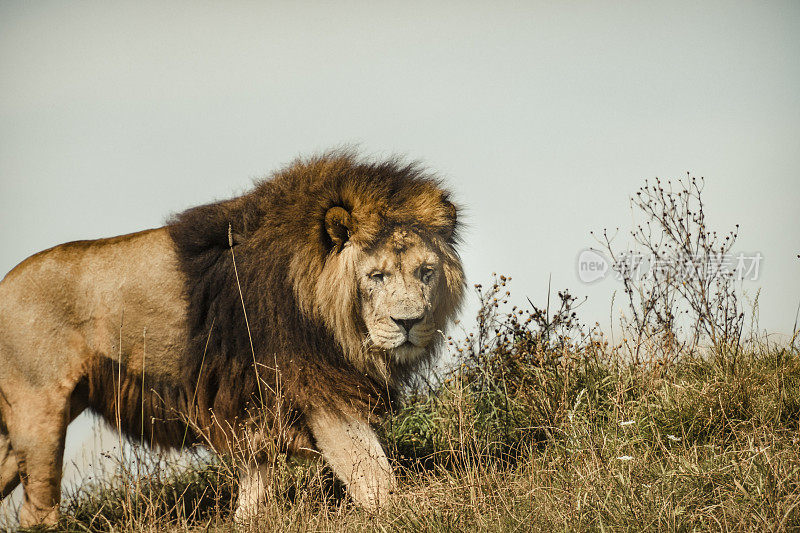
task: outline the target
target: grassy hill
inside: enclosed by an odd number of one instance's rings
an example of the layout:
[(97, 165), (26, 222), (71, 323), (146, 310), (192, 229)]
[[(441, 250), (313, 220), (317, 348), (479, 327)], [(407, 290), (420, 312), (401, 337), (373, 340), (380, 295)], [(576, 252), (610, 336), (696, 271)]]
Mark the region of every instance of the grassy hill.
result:
[[(800, 528), (800, 356), (790, 345), (774, 345), (763, 339), (726, 347), (718, 345), (670, 359), (663, 357), (663, 346), (650, 345), (635, 363), (621, 345), (611, 345), (597, 331), (571, 337), (568, 333), (581, 330), (570, 319), (569, 294), (560, 294), (568, 307), (541, 319), (536, 308), (504, 310), (506, 280), (502, 278), (481, 295), (484, 304), (472, 335), (447, 343), (456, 363), (444, 376), (421, 383), (411, 391), (403, 408), (388, 418), (380, 429), (400, 480), (393, 504), (374, 516), (355, 508), (321, 463), (298, 463), (276, 456), (276, 478), (265, 510), (252, 531), (387, 531), (666, 530), (794, 530)], [(193, 467), (172, 467), (168, 462), (146, 472), (118, 471), (118, 475), (97, 485), (84, 485), (64, 500), (63, 530), (74, 531), (229, 531), (237, 481), (226, 461), (198, 458)]]

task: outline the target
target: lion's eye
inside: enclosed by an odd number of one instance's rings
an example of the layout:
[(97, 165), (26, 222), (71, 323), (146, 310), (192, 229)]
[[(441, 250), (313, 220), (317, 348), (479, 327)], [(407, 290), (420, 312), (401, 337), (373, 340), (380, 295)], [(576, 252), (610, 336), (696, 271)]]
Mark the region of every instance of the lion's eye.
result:
[(424, 283), (429, 283), (434, 273), (434, 268), (430, 267), (425, 266), (427, 267), (422, 267), (420, 270), (420, 278), (423, 282)]
[(369, 278), (374, 281), (379, 282), (383, 282), (385, 278), (385, 272), (376, 271), (369, 274)]

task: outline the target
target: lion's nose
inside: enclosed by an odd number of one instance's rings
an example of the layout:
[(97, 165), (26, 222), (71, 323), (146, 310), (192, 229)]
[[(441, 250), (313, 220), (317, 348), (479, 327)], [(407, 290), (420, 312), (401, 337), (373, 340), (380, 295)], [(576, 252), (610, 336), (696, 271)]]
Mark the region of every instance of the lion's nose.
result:
[(422, 317), (413, 318), (407, 319), (399, 319), (392, 317), (392, 320), (397, 324), (404, 328), (407, 333), (411, 331), (411, 329), (414, 325), (422, 320)]

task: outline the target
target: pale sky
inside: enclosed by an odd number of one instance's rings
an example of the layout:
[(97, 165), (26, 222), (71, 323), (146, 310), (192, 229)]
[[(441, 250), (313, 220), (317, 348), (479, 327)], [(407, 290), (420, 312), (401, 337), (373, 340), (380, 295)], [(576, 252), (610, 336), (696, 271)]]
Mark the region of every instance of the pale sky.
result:
[(609, 323), (611, 294), (621, 286), (611, 278), (590, 286), (576, 278), (576, 257), (594, 243), (588, 231), (631, 226), (628, 198), (649, 177), (705, 176), (708, 221), (717, 230), (741, 226), (738, 250), (763, 254), (759, 279), (744, 286), (752, 294), (760, 288), (760, 327), (788, 335), (800, 298), (800, 55), (800, 2), (777, 2), (330, 2), (0, 2), (0, 277), (29, 254), (64, 241), (115, 235), (161, 225), (171, 212), (246, 191), (253, 178), (264, 176), (295, 158), (346, 144), (357, 144), (365, 155), (403, 154), (422, 161), (449, 183), (467, 215), (463, 257), (470, 284), (487, 282), (494, 271), (512, 276), (516, 302), (544, 303), (549, 275), (554, 289), (569, 287), (576, 296), (590, 296), (580, 313), (585, 322)]

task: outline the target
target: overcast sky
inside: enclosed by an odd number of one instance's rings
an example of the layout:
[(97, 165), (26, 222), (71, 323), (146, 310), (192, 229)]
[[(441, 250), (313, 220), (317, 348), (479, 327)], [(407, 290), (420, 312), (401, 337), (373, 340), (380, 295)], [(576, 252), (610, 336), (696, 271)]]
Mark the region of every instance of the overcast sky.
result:
[(744, 286), (752, 294), (760, 288), (760, 327), (789, 334), (800, 298), (800, 63), (800, 2), (423, 2), (419, 3), (161, 2), (0, 2), (0, 276), (31, 253), (65, 241), (114, 235), (161, 225), (171, 212), (246, 191), (253, 178), (263, 176), (296, 158), (345, 144), (357, 144), (365, 155), (403, 154), (422, 161), (448, 181), (469, 222), (462, 255), (470, 283), (488, 282), (493, 271), (513, 276), (512, 289), (518, 301), (544, 302), (549, 275), (554, 289), (569, 287), (577, 296), (590, 296), (580, 315), (587, 322), (609, 323), (611, 294), (621, 286), (611, 278), (588, 286), (575, 275), (579, 251), (594, 244), (588, 231), (632, 224), (628, 197), (649, 177), (705, 176), (708, 220), (715, 230), (741, 226), (738, 250), (763, 254), (759, 280)]

